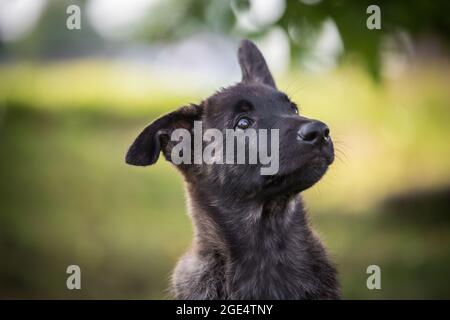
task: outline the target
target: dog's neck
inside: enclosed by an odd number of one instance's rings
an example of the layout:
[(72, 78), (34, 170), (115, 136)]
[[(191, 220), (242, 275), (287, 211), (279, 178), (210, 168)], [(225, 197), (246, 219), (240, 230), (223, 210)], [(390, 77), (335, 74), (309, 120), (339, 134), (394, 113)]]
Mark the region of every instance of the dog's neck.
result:
[(300, 195), (281, 195), (261, 200), (241, 198), (228, 199), (222, 195), (216, 196), (209, 191), (203, 193), (197, 188), (188, 187), (190, 210), (196, 230), (195, 238), (214, 245), (220, 242), (220, 248), (225, 248), (233, 258), (238, 258), (245, 248), (252, 250), (256, 247), (260, 247), (262, 242), (290, 242), (287, 238), (294, 231), (309, 232), (308, 224)]
[[(293, 270), (298, 270), (300, 266), (308, 272), (308, 264), (311, 260), (311, 252), (317, 251), (317, 245), (308, 224), (300, 196), (277, 196), (265, 201), (246, 201), (242, 199), (209, 198), (210, 192), (200, 193), (198, 188), (188, 188), (192, 217), (194, 221), (195, 231), (194, 247), (199, 254), (208, 254), (212, 252), (216, 255), (221, 257), (226, 265), (227, 272), (236, 275), (236, 284), (261, 282), (260, 288), (269, 288), (272, 282), (274, 288), (280, 288), (280, 281), (288, 284), (292, 280), (286, 275)], [(265, 286), (262, 282), (266, 282)]]

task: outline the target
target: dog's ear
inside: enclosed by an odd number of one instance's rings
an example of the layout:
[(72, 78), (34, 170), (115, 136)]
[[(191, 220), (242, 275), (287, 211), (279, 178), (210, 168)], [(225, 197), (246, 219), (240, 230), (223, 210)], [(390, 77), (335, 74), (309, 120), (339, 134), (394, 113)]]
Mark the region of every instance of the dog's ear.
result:
[(260, 51), (254, 43), (248, 40), (242, 40), (238, 52), (238, 56), (239, 62), (242, 72), (242, 82), (259, 82), (270, 86), (276, 89), (276, 86), (270, 71), (264, 58)]
[(171, 150), (167, 150), (168, 144), (172, 131), (179, 128), (183, 128), (189, 130), (193, 129), (194, 121), (201, 120), (202, 111), (202, 107), (197, 105), (183, 106), (177, 110), (162, 116), (147, 126), (137, 137), (129, 149), (126, 155), (126, 163), (132, 165), (141, 166), (145, 166), (153, 164), (158, 160), (160, 152), (163, 151), (166, 155)]

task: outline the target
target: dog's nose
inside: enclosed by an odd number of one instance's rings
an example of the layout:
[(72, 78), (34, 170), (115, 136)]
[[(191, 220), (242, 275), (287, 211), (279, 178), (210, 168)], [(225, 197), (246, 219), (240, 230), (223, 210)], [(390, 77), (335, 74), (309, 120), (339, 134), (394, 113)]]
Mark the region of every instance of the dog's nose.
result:
[(297, 139), (301, 140), (302, 142), (306, 142), (312, 144), (319, 144), (324, 142), (328, 142), (330, 138), (329, 135), (329, 129), (327, 125), (319, 121), (312, 121), (301, 126), (297, 133)]

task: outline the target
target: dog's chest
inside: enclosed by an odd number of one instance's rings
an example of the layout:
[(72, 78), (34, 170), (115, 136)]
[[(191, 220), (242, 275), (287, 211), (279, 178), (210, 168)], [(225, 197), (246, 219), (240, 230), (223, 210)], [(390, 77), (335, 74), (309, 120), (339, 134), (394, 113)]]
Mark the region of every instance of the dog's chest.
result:
[(314, 275), (321, 272), (310, 262), (313, 258), (304, 252), (293, 253), (286, 251), (277, 255), (267, 256), (256, 255), (253, 257), (250, 255), (247, 260), (241, 263), (236, 263), (231, 267), (232, 271), (228, 273), (226, 288), (228, 288), (229, 295), (234, 299), (302, 299), (309, 298), (316, 293), (321, 278)]

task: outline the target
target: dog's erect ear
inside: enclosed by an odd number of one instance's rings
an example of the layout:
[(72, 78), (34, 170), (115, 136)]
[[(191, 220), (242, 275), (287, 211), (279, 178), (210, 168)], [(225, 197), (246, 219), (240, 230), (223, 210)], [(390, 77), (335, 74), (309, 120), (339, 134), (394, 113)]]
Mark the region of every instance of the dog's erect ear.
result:
[(276, 88), (276, 86), (272, 76), (265, 60), (262, 54), (259, 50), (254, 43), (248, 40), (242, 40), (238, 52), (238, 56), (239, 62), (242, 72), (242, 82), (259, 82)]
[(178, 109), (159, 118), (147, 126), (138, 136), (130, 147), (126, 155), (126, 163), (138, 166), (145, 166), (153, 164), (157, 161), (161, 150), (164, 150), (170, 138), (172, 131), (178, 128), (183, 128), (189, 130), (193, 129), (194, 121), (201, 120), (202, 106), (190, 105)]

